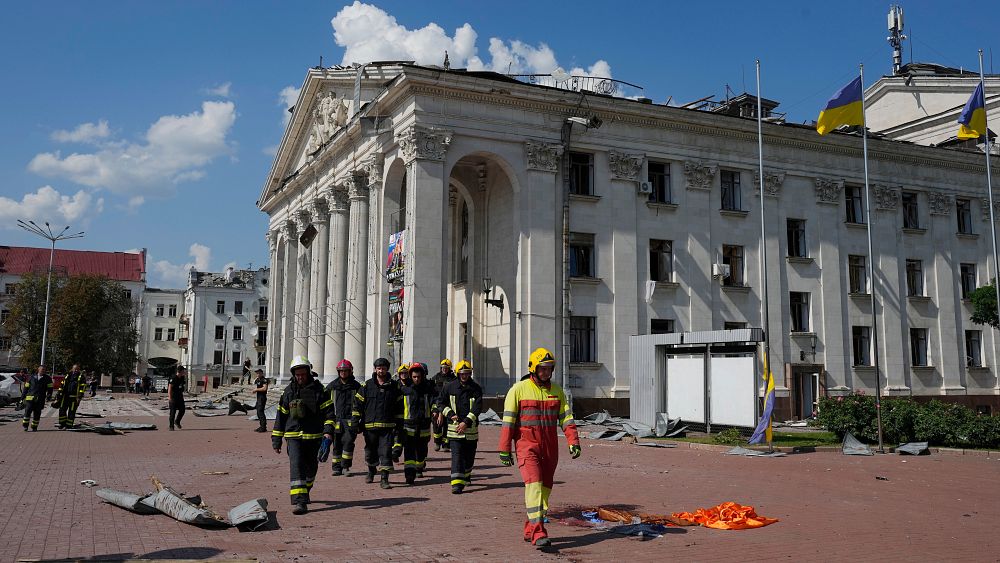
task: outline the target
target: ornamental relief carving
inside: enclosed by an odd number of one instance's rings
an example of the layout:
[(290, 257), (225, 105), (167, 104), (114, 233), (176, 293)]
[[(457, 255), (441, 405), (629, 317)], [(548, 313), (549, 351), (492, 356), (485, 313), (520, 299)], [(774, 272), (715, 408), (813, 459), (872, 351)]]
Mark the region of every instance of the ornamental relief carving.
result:
[(839, 180), (815, 178), (815, 194), (817, 203), (834, 204), (839, 204), (841, 197), (841, 193), (845, 184), (844, 180)]
[[(766, 196), (775, 197), (780, 197), (781, 192), (786, 173), (782, 171), (778, 172), (771, 172), (765, 171), (765, 184), (764, 188)], [(755, 191), (759, 197), (760, 189), (760, 173), (758, 170), (754, 175)]]
[(875, 202), (875, 209), (882, 211), (894, 211), (898, 208), (900, 199), (900, 190), (883, 184), (876, 184), (872, 186)]
[(344, 126), (347, 120), (347, 108), (346, 101), (338, 97), (334, 91), (316, 94), (315, 108), (312, 113), (313, 120), (311, 133), (308, 142), (307, 151), (310, 155), (315, 152), (332, 138), (337, 131)]
[(312, 214), (313, 223), (320, 224), (326, 224), (329, 220), (329, 208), (327, 200), (321, 197), (314, 200), (309, 204), (310, 213)]
[(367, 177), (368, 185), (371, 186), (376, 186), (382, 181), (383, 161), (383, 156), (380, 154), (373, 154), (362, 163), (362, 170)]
[[(989, 202), (989, 198), (980, 198), (981, 219), (985, 222), (989, 222), (990, 218)], [(994, 206), (994, 220), (1000, 220), (1000, 200), (995, 200), (993, 204)]]
[(452, 140), (452, 132), (426, 128), (414, 125), (396, 134), (396, 139), (405, 162), (409, 162), (415, 159), (434, 160), (440, 161), (444, 160), (446, 152)]
[(353, 200), (357, 199), (368, 198), (369, 186), (366, 174), (360, 171), (356, 171), (349, 176), (347, 182), (349, 199)]
[(348, 211), (349, 205), (349, 198), (348, 187), (343, 184), (333, 184), (327, 189), (325, 194), (330, 207), (330, 212), (344, 212)]
[(538, 170), (550, 172), (558, 172), (559, 160), (563, 152), (563, 146), (555, 143), (547, 143), (531, 140), (525, 140), (525, 152), (528, 169)]
[(718, 165), (696, 161), (686, 161), (684, 164), (684, 172), (686, 179), (687, 189), (711, 190), (714, 178), (718, 170)]
[(933, 215), (949, 215), (952, 209), (953, 199), (949, 194), (937, 191), (929, 191), (928, 195), (930, 214)]
[(612, 180), (619, 180), (634, 181), (638, 180), (640, 169), (645, 156), (644, 154), (629, 154), (611, 150), (609, 153), (609, 163)]

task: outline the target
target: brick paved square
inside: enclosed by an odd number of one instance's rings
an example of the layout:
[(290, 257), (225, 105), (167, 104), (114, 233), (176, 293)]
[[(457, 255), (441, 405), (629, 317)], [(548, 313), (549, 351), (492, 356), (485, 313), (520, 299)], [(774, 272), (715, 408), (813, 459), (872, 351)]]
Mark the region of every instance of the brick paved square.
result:
[[(24, 433), (16, 422), (0, 426), (3, 454), (0, 463), (0, 562), (25, 559), (254, 558), (264, 561), (507, 561), (558, 559), (571, 561), (756, 560), (998, 560), (1000, 541), (995, 531), (1000, 511), (1000, 461), (994, 457), (937, 454), (920, 458), (890, 455), (862, 458), (830, 453), (801, 454), (775, 459), (733, 457), (714, 451), (687, 448), (657, 449), (585, 440), (581, 460), (562, 459), (552, 497), (554, 514), (573, 514), (581, 507), (616, 503), (658, 513), (692, 510), (730, 500), (755, 506), (761, 515), (780, 518), (781, 522), (762, 529), (741, 532), (679, 527), (661, 538), (643, 541), (552, 521), (554, 553), (540, 553), (520, 540), (523, 511), (522, 486), (514, 471), (496, 461), (497, 428), (484, 427), (473, 485), (461, 497), (449, 494), (447, 457), (432, 451), (426, 478), (413, 487), (402, 485), (402, 474), (393, 475), (394, 488), (387, 491), (363, 483), (363, 476), (331, 477), (328, 463), (320, 470), (311, 513), (297, 517), (290, 514), (286, 455), (272, 452), (268, 436), (251, 432), (256, 423), (238, 417), (197, 418), (189, 412), (182, 431), (160, 430), (113, 436), (56, 431), (54, 418), (43, 418), (39, 433)], [(164, 515), (138, 516), (102, 502), (79, 481), (93, 478), (100, 486), (139, 492), (150, 491), (150, 474), (180, 491), (198, 495), (219, 512), (260, 495), (268, 499), (273, 522), (268, 530), (244, 534), (235, 529), (206, 530), (177, 522)], [(164, 415), (114, 418), (165, 425)], [(81, 411), (100, 409), (88, 400)], [(227, 475), (203, 475), (212, 471), (226, 471)]]

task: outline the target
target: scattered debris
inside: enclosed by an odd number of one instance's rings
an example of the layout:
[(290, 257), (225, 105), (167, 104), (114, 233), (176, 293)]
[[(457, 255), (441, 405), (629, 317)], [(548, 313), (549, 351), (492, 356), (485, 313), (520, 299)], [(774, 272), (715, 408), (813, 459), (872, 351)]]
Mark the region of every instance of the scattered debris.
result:
[(680, 426), (681, 419), (669, 420), (665, 413), (658, 413), (655, 427), (629, 419), (618, 417), (613, 417), (606, 411), (601, 411), (576, 420), (577, 424), (581, 426), (604, 426), (604, 430), (586, 433), (587, 438), (613, 441), (617, 441), (627, 436), (641, 438), (653, 436), (660, 437), (680, 437), (684, 436), (687, 426)]
[(143, 501), (153, 495), (151, 493), (142, 496), (133, 494), (128, 492), (120, 491), (108, 488), (103, 488), (95, 491), (95, 494), (107, 502), (138, 514), (150, 515), (161, 513), (156, 508), (143, 502)]
[(264, 498), (257, 498), (237, 506), (230, 510), (228, 514), (228, 519), (231, 525), (235, 526), (242, 530), (255, 531), (267, 523), (268, 519), (267, 511), (268, 501)]
[[(265, 416), (266, 420), (275, 420), (277, 415), (277, 406), (272, 405), (272, 406), (265, 407)], [(253, 421), (257, 421), (259, 416), (255, 413), (248, 417), (248, 420)]]
[(897, 446), (896, 451), (902, 455), (929, 455), (930, 453), (928, 442), (910, 442)]
[(699, 509), (692, 513), (686, 512), (674, 513), (670, 516), (693, 522), (709, 528), (727, 530), (738, 530), (760, 528), (777, 522), (780, 520), (757, 515), (753, 506), (743, 505), (733, 502), (725, 502), (717, 506), (705, 509)]
[(849, 432), (847, 432), (844, 437), (842, 448), (843, 455), (853, 455), (872, 456), (874, 454), (869, 447), (858, 440)]
[(229, 398), (228, 415), (232, 415), (236, 412), (241, 412), (245, 414), (255, 407), (241, 402), (233, 398)]
[(80, 484), (89, 487), (93, 487), (97, 485), (97, 482), (93, 480), (88, 479), (80, 482)]
[(875, 476), (876, 481), (877, 480), (884, 481), (889, 481), (889, 478), (884, 476)]
[(79, 423), (68, 430), (76, 432), (92, 432), (104, 435), (123, 435), (125, 433), (105, 425), (96, 426), (86, 423)]
[(640, 442), (636, 441), (635, 445), (639, 446), (659, 448), (674, 448), (678, 446), (678, 443), (664, 442)]
[(749, 457), (783, 457), (787, 455), (783, 452), (775, 451), (771, 452), (754, 450), (746, 448), (741, 446), (737, 446), (727, 451), (725, 455), (735, 455)]
[(110, 395), (100, 395), (102, 396), (98, 396), (92, 397), (92, 400), (101, 401), (109, 401), (114, 399), (114, 397)]
[(77, 412), (76, 415), (77, 418), (103, 418), (103, 416), (104, 415), (91, 413)]
[(611, 430), (601, 430), (599, 431), (591, 432), (586, 435), (587, 438), (592, 439), (597, 439), (609, 441), (619, 441), (628, 434), (624, 431), (618, 432)]
[(660, 537), (666, 533), (668, 527), (658, 524), (635, 524), (621, 525), (610, 528), (607, 532), (630, 536), (637, 536), (643, 538), (656, 538)]
[(230, 473), (227, 471), (204, 471), (203, 470), (202, 475), (227, 475)]
[(156, 430), (157, 428), (155, 424), (149, 423), (116, 422), (115, 422), (108, 422), (103, 425), (116, 430), (129, 430), (133, 431), (140, 430)]
[(210, 417), (227, 416), (226, 412), (218, 411), (214, 411), (206, 412), (199, 410), (193, 410), (192, 414), (197, 417)]
[(151, 480), (157, 491), (153, 499), (153, 503), (156, 509), (179, 521), (195, 525), (215, 527), (228, 527), (229, 523), (223, 518), (208, 508), (196, 505), (160, 481), (153, 475)]
[(495, 426), (502, 425), (502, 420), (500, 416), (491, 408), (485, 412), (480, 414), (478, 418), (480, 425)]

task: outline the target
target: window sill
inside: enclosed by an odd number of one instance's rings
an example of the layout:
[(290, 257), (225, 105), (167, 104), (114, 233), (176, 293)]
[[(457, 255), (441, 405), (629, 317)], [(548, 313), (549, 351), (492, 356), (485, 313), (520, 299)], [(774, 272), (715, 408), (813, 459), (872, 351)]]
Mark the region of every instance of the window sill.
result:
[(789, 263), (798, 264), (812, 264), (814, 261), (814, 259), (810, 257), (791, 256), (787, 256), (785, 260)]
[(977, 366), (967, 366), (967, 370), (972, 371), (974, 371), (989, 372), (990, 370), (989, 366), (981, 365)]
[(977, 240), (979, 237), (979, 235), (975, 233), (964, 233), (958, 232), (960, 233), (956, 233), (956, 236), (961, 239), (973, 240)]
[(655, 210), (662, 210), (673, 211), (678, 208), (678, 204), (670, 202), (651, 202), (647, 201), (646, 204), (647, 208)]
[(464, 290), (467, 283), (467, 280), (459, 280), (461, 281), (456, 281), (452, 282), (452, 285), (453, 289), (458, 290)]
[(721, 286), (724, 291), (738, 293), (749, 293), (752, 287), (748, 285), (723, 285)]
[(874, 371), (874, 368), (875, 369), (873, 365), (853, 365), (852, 368), (853, 369), (857, 371)]
[(790, 337), (795, 338), (812, 338), (816, 337), (816, 332), (806, 331), (800, 332), (794, 331), (790, 333)]
[(864, 292), (865, 293), (857, 292), (851, 292), (847, 295), (852, 298), (862, 299), (870, 299), (871, 295), (870, 293)]
[(681, 285), (677, 282), (669, 281), (656, 281), (656, 289), (662, 289), (673, 290), (677, 289)]
[(856, 229), (867, 230), (868, 227), (866, 223), (861, 223), (845, 221), (845, 226), (852, 229)]
[(904, 227), (901, 231), (905, 234), (916, 235), (922, 235), (926, 233), (928, 229), (919, 227), (913, 228), (908, 228)]
[(907, 301), (917, 303), (927, 303), (931, 301), (930, 296), (914, 295), (912, 296), (907, 296)]
[(573, 283), (585, 285), (600, 285), (603, 281), (600, 277), (578, 276), (571, 276), (569, 280), (572, 284)]
[(724, 209), (720, 209), (720, 215), (724, 216), (744, 218), (749, 214), (749, 211), (739, 210)]
[(935, 366), (927, 365), (922, 365), (918, 366), (910, 366), (913, 371), (924, 372), (931, 372), (935, 370)]
[(586, 370), (596, 370), (600, 369), (604, 367), (603, 363), (599, 362), (570, 362), (569, 365), (571, 369)]
[(569, 196), (569, 201), (578, 201), (582, 202), (595, 203), (601, 201), (601, 196), (588, 194), (574, 194), (570, 193)]
[(971, 298), (962, 298), (961, 301), (963, 304), (968, 305), (972, 305), (972, 301)]

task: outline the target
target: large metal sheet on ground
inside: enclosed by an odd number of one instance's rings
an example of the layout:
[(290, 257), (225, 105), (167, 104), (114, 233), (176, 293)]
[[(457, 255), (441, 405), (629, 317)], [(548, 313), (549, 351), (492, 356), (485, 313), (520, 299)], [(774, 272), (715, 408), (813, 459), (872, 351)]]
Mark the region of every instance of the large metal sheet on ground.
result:
[(701, 423), (705, 423), (705, 393), (704, 360), (703, 356), (689, 357), (673, 357), (667, 356), (667, 413), (670, 418), (680, 418), (685, 421)]
[(755, 359), (752, 355), (743, 357), (712, 357), (711, 362), (711, 412), (711, 423), (716, 424), (749, 427), (754, 427), (756, 423), (754, 403), (755, 399)]

